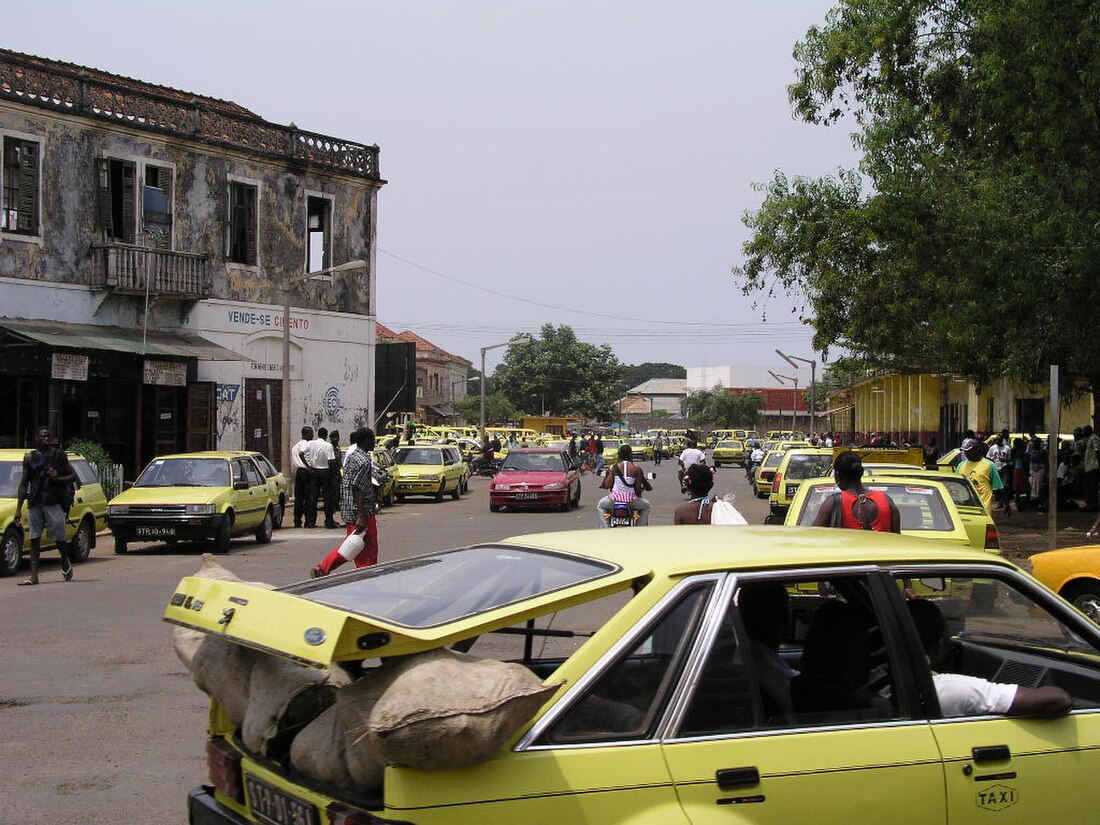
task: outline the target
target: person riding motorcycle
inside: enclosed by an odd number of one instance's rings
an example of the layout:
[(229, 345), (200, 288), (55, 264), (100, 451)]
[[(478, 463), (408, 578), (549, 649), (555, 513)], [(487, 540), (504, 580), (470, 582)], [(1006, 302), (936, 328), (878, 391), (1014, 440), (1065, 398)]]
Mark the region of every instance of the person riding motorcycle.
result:
[(753, 474), (754, 470), (763, 460), (765, 453), (761, 446), (757, 445), (752, 450), (748, 459), (745, 464), (746, 477), (751, 482), (753, 479)]
[(687, 447), (682, 451), (678, 458), (679, 468), (678, 475), (681, 491), (681, 493), (687, 493), (689, 489), (687, 481), (687, 474), (691, 466), (698, 463), (705, 464), (706, 460), (705, 454), (701, 449), (697, 448), (695, 442), (689, 442)]
[(607, 527), (614, 501), (628, 503), (633, 511), (639, 514), (638, 526), (646, 526), (648, 522), (650, 503), (639, 494), (643, 491), (653, 490), (641, 468), (632, 462), (632, 451), (630, 445), (624, 444), (618, 450), (618, 460), (605, 475), (600, 488), (610, 490), (610, 494), (599, 500), (597, 507), (600, 527)]

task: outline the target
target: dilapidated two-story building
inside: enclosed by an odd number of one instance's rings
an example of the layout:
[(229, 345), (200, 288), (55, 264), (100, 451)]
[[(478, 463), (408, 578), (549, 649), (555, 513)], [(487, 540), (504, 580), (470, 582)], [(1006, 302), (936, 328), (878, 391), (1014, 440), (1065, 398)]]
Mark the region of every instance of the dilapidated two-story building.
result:
[(63, 442), (80, 437), (102, 443), (130, 476), (155, 454), (194, 449), (260, 449), (280, 462), (288, 447), (282, 439), (283, 389), (288, 387), (287, 424), (294, 440), (301, 425), (325, 425), (345, 432), (374, 420), (375, 229), (380, 178), (379, 148), (269, 122), (237, 104), (82, 67), (0, 49), (0, 189), (0, 446), (27, 446), (37, 425), (49, 425)]

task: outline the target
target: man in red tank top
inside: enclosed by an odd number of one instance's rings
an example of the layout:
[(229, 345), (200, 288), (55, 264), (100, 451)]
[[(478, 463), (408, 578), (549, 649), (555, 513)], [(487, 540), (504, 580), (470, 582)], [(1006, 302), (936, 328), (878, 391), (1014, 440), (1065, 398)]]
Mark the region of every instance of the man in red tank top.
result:
[(862, 484), (863, 465), (860, 456), (852, 450), (840, 454), (834, 462), (833, 474), (841, 493), (828, 496), (823, 502), (819, 511), (813, 522), (813, 526), (827, 526), (900, 533), (900, 514), (895, 504), (885, 492), (865, 489)]

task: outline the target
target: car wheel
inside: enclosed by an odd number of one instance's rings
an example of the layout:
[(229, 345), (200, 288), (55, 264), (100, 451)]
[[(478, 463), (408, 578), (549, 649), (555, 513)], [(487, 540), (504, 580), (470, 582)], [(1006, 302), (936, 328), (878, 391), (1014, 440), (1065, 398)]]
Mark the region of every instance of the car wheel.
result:
[(22, 548), (23, 538), (21, 530), (14, 526), (9, 526), (0, 542), (0, 576), (10, 576), (17, 572), (22, 562)]
[(401, 502), (405, 501), (405, 496), (402, 494), (396, 494), (396, 501)]
[(489, 507), (490, 512), (496, 513), (501, 510), (501, 505), (490, 504)]
[(445, 480), (441, 480), (439, 487), (434, 496), (435, 502), (442, 502), (444, 497), (445, 484)]
[(1063, 589), (1061, 595), (1094, 622), (1100, 623), (1100, 582), (1091, 581), (1076, 582)]
[(69, 548), (69, 557), (72, 562), (82, 562), (88, 560), (94, 541), (94, 531), (90, 517), (85, 517), (79, 525)]
[(281, 529), (283, 520), (285, 513), (285, 499), (280, 498), (279, 504), (273, 507), (272, 526), (273, 530)]
[(219, 554), (229, 552), (232, 534), (232, 514), (227, 512), (224, 516), (222, 521), (214, 538), (215, 552)]
[(452, 491), (451, 495), (453, 500), (459, 500), (461, 496), (462, 490), (462, 483), (460, 478), (456, 483), (455, 489)]
[(269, 508), (265, 513), (263, 519), (260, 524), (256, 529), (254, 534), (257, 544), (266, 544), (270, 542), (272, 537), (273, 527), (272, 510)]
[(462, 482), (462, 494), (469, 494), (469, 477), (465, 477)]
[(116, 536), (114, 539), (114, 553), (118, 555), (125, 555), (127, 552), (127, 540)]
[(576, 488), (576, 491), (571, 500), (570, 503), (571, 508), (575, 508), (579, 507), (581, 498), (581, 486), (579, 481)]
[(388, 493), (384, 497), (383, 502), (384, 506), (393, 507), (395, 503), (396, 499), (395, 492), (395, 488), (391, 486)]

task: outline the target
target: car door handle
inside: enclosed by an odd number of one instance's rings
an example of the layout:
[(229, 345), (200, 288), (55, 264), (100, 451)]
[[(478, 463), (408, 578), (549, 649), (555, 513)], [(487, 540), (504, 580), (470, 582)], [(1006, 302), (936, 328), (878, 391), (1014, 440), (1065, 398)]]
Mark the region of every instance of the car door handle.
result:
[(758, 769), (754, 767), (740, 767), (742, 768), (724, 769), (716, 772), (716, 781), (720, 789), (725, 790), (754, 786), (760, 783), (760, 775)]
[(977, 763), (1001, 761), (1011, 760), (1011, 752), (1009, 747), (1005, 745), (992, 746), (976, 747), (972, 749), (972, 758)]

